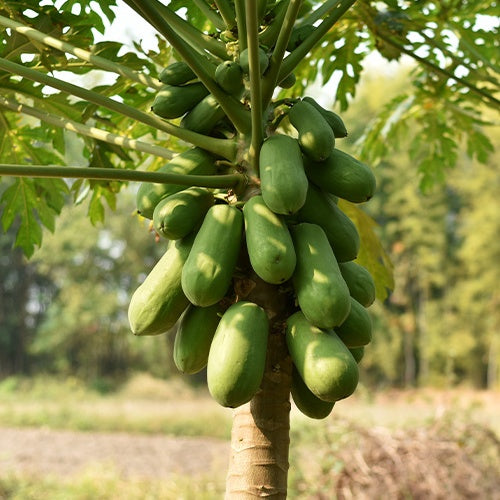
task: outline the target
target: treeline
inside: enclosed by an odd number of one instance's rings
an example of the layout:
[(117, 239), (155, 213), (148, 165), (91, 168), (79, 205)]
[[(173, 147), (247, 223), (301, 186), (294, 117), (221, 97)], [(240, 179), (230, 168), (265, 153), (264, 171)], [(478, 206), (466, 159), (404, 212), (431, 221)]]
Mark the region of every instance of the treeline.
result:
[[(500, 173), (497, 168), (498, 156), (492, 156), (489, 166), (471, 162), (464, 153), (458, 159), (456, 168), (448, 173), (446, 181), (423, 193), (419, 186), (419, 176), (404, 150), (404, 138), (399, 151), (375, 168), (378, 184), (377, 195), (363, 208), (377, 220), (379, 234), (394, 266), (395, 289), (383, 303), (378, 302), (370, 308), (375, 326), (373, 343), (367, 348), (362, 366), (362, 382), (375, 387), (468, 384), (477, 387), (492, 387), (499, 384), (500, 340), (500, 296), (497, 285), (500, 281), (500, 199)], [(44, 235), (44, 246), (27, 262), (18, 250), (12, 249), (13, 233), (0, 234), (0, 375), (49, 373), (80, 376), (90, 379), (102, 377), (125, 377), (137, 370), (146, 371), (165, 378), (175, 372), (171, 354), (174, 335), (134, 338), (128, 326), (127, 309), (130, 296), (165, 249), (165, 240), (159, 241), (143, 221), (133, 215), (134, 203), (132, 193), (119, 195), (120, 204), (115, 212), (109, 213), (104, 225), (91, 227), (83, 205), (67, 207), (59, 221), (56, 233)], [(337, 146), (350, 152), (378, 108), (388, 81), (366, 83), (355, 107), (345, 117), (352, 130), (349, 139)], [(492, 143), (498, 140), (498, 131), (492, 130)]]

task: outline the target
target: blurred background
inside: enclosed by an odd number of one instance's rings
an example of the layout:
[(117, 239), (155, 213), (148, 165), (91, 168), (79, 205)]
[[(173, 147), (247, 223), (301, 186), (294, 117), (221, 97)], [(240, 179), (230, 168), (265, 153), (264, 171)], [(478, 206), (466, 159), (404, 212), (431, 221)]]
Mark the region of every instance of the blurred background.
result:
[[(220, 408), (207, 394), (204, 374), (181, 376), (172, 361), (173, 333), (151, 338), (134, 338), (127, 323), (128, 299), (165, 249), (166, 242), (157, 240), (145, 221), (134, 215), (134, 186), (122, 192), (117, 210), (106, 214), (105, 224), (89, 225), (87, 201), (64, 209), (55, 234), (45, 233), (43, 245), (29, 261), (13, 245), (16, 228), (0, 234), (0, 498), (102, 498), (139, 499), (220, 498), (224, 492), (232, 411)], [(402, 143), (401, 154), (391, 155), (375, 167), (379, 192), (363, 209), (378, 223), (376, 230), (394, 266), (395, 290), (370, 308), (375, 334), (361, 364), (361, 384), (354, 396), (338, 403), (325, 421), (313, 421), (292, 410), (289, 498), (313, 499), (440, 498), (500, 499), (500, 238), (500, 180), (498, 152), (492, 154), (488, 165), (473, 162), (466, 156), (466, 143), (445, 179), (424, 191)], [(375, 56), (366, 68), (354, 103), (343, 116), (350, 133), (341, 148), (354, 154), (359, 141), (386, 102), (412, 80), (412, 66), (383, 63)], [(307, 93), (327, 103), (328, 88), (309, 88)], [(486, 128), (491, 143), (498, 144), (500, 127)]]

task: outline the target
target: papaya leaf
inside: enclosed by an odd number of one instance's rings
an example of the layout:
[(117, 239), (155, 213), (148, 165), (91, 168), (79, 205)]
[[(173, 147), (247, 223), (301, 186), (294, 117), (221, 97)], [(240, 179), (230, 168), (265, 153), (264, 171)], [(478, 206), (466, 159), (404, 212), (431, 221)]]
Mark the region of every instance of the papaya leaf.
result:
[(42, 225), (54, 232), (55, 218), (60, 212), (64, 203), (64, 197), (68, 190), (66, 184), (60, 180), (17, 178), (4, 191), (0, 199), (0, 203), (3, 207), (1, 218), (2, 226), (5, 233), (19, 216), (19, 223), (15, 242), (15, 246), (20, 247), (28, 258), (32, 256), (36, 246), (40, 246), (42, 242)]
[(339, 206), (353, 222), (356, 226), (359, 233), (361, 242), (360, 246), (360, 250), (356, 261), (370, 272), (374, 280), (376, 288), (376, 297), (382, 302), (388, 297), (388, 293), (394, 289), (393, 266), (389, 256), (384, 249), (376, 233), (377, 223), (357, 205), (344, 200), (339, 200)]

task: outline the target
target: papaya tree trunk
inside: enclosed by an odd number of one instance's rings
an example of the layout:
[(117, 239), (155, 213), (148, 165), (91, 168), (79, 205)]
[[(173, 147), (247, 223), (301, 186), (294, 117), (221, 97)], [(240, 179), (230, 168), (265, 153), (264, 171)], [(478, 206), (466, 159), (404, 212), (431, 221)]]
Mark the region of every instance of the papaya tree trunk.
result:
[(283, 329), (271, 333), (269, 337), (269, 346), (265, 372), (260, 390), (251, 401), (235, 410), (231, 438), (231, 453), (227, 481), (226, 498), (231, 500), (261, 497), (280, 499), (286, 498), (287, 490), (289, 435), (291, 364), (284, 341)]
[(290, 437), (290, 392), (292, 365), (285, 341), (285, 320), (291, 308), (289, 297), (276, 286), (269, 285), (254, 275), (250, 278), (241, 281), (234, 287), (238, 294), (257, 303), (266, 309), (271, 322), (265, 371), (260, 389), (250, 402), (236, 409), (234, 413), (231, 440), (231, 451), (226, 486), (226, 499), (246, 499), (262, 497), (277, 499), (285, 499), (287, 495), (288, 458)]

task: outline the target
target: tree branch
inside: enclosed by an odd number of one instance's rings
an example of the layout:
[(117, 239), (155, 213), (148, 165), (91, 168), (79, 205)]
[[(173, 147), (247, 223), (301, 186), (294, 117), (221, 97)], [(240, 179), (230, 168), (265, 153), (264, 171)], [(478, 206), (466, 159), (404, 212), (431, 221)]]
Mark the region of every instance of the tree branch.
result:
[(391, 38), (381, 33), (377, 33), (377, 36), (403, 53), (411, 57), (427, 67), (431, 68), (434, 72), (439, 73), (449, 78), (454, 80), (459, 84), (470, 89), (474, 93), (480, 96), (490, 103), (500, 108), (500, 100), (496, 98), (484, 90), (477, 87), (466, 80), (455, 75), (447, 70), (436, 65), (427, 59), (416, 54)]
[(34, 40), (48, 46), (73, 55), (82, 60), (90, 63), (99, 68), (116, 73), (135, 82), (145, 85), (151, 88), (157, 89), (161, 87), (162, 83), (156, 79), (144, 74), (135, 72), (128, 67), (93, 54), (85, 50), (76, 47), (66, 42), (57, 39), (37, 30), (0, 15), (0, 25), (13, 30), (25, 36), (31, 40)]
[(245, 108), (242, 103), (226, 94), (214, 80), (215, 66), (211, 65), (206, 59), (200, 58), (189, 44), (180, 36), (176, 32), (167, 20), (165, 20), (155, 6), (158, 2), (141, 2), (137, 0), (125, 0), (128, 4), (142, 12), (145, 18), (154, 21), (154, 25), (191, 68), (200, 80), (214, 97), (238, 131), (241, 133), (249, 132), (251, 125), (249, 113)]
[(0, 176), (44, 178), (78, 178), (99, 180), (146, 182), (166, 184), (174, 184), (212, 188), (235, 188), (241, 183), (246, 181), (246, 177), (241, 174), (214, 175), (210, 176), (196, 175), (186, 175), (123, 169), (84, 167), (75, 167), (55, 165), (32, 165), (10, 164), (0, 164)]
[(154, 155), (155, 156), (170, 159), (174, 156), (174, 152), (162, 147), (112, 133), (95, 127), (91, 127), (47, 112), (39, 110), (30, 106), (0, 96), (0, 105), (12, 111), (28, 115), (55, 126), (61, 128), (105, 142), (122, 147)]
[(4, 59), (0, 57), (0, 69), (7, 71), (49, 86), (111, 110), (150, 126), (168, 133), (208, 151), (232, 161), (236, 159), (237, 147), (236, 141), (227, 139), (220, 139), (207, 136), (174, 125), (166, 121), (145, 113), (132, 107), (78, 86), (69, 83)]

